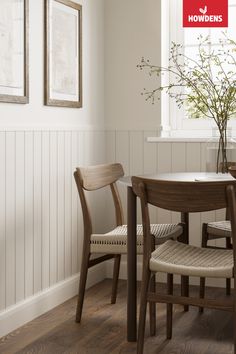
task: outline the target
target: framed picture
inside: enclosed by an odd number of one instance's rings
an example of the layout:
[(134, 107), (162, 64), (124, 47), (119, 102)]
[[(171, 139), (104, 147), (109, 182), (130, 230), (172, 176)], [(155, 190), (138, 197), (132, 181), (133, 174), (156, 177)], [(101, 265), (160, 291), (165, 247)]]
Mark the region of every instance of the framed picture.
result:
[(28, 0), (1, 0), (0, 3), (0, 80), (0, 102), (27, 103), (29, 102), (29, 86), (28, 59), (29, 55), (28, 46), (28, 29), (29, 27)]
[(77, 3), (67, 0), (45, 0), (45, 5), (46, 9), (45, 14), (45, 74), (45, 104), (51, 106), (58, 106), (78, 108), (82, 106), (82, 7)]

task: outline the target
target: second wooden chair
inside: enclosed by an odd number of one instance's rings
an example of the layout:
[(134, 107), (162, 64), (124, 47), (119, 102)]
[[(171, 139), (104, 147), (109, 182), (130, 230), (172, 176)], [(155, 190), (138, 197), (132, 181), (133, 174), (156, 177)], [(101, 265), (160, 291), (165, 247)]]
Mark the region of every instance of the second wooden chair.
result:
[[(236, 202), (235, 193), (236, 181), (206, 182), (181, 182), (145, 179), (141, 177), (132, 177), (133, 189), (141, 201), (143, 226), (144, 228), (144, 244), (143, 267), (141, 294), (139, 326), (137, 354), (143, 354), (146, 310), (147, 302), (160, 303), (167, 303), (167, 337), (169, 340), (172, 336), (172, 308), (173, 304), (189, 305), (220, 309), (234, 312), (234, 353), (236, 354), (236, 302), (235, 289), (233, 298), (226, 299), (200, 299), (197, 297), (184, 297), (173, 295), (173, 274), (185, 276), (221, 278), (235, 278), (236, 272)], [(150, 221), (148, 204), (165, 209), (178, 212), (186, 212), (191, 213), (221, 209), (229, 206), (232, 231), (233, 250), (210, 249), (197, 247), (170, 240), (160, 246), (155, 250), (153, 249), (150, 234)], [(160, 293), (150, 290), (149, 287), (151, 276), (158, 272), (167, 273), (170, 280), (167, 289), (167, 294)]]
[[(203, 223), (202, 228), (202, 247), (204, 248), (219, 249), (232, 249), (231, 226), (229, 219), (224, 221), (220, 221), (207, 223)], [(224, 239), (225, 241), (225, 247), (210, 246), (207, 242), (214, 240), (218, 240), (220, 239)], [(202, 277), (200, 279), (200, 298), (204, 298), (205, 294), (205, 287), (206, 279)], [(230, 295), (231, 291), (231, 279), (227, 277), (226, 282), (226, 295)], [(199, 312), (203, 312), (203, 307), (199, 307)], [(226, 219), (228, 219), (228, 211), (226, 214)]]

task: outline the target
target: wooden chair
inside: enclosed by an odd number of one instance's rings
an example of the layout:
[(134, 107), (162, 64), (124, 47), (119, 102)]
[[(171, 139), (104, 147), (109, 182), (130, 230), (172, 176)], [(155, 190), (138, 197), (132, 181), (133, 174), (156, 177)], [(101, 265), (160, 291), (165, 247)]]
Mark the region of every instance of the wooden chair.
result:
[[(234, 334), (234, 353), (236, 353), (236, 288), (234, 291), (234, 296), (225, 300), (219, 299), (216, 300), (177, 296), (173, 295), (173, 274), (184, 276), (209, 277), (218, 278), (231, 278), (235, 277), (236, 267), (236, 202), (235, 193), (236, 181), (206, 182), (181, 182), (153, 180), (137, 177), (132, 177), (132, 183), (134, 191), (141, 201), (142, 217), (144, 237), (143, 272), (142, 279), (137, 354), (143, 354), (145, 323), (147, 302), (160, 303), (167, 303), (167, 337), (169, 340), (172, 336), (172, 308), (173, 304), (191, 305), (196, 306), (220, 309), (230, 311), (234, 311), (234, 321), (235, 325)], [(148, 204), (165, 209), (180, 212), (197, 212), (215, 210), (229, 206), (232, 232), (233, 250), (212, 249), (197, 247), (170, 240), (153, 250), (150, 234), (150, 224)], [(166, 294), (151, 292), (148, 287), (151, 275), (159, 272), (164, 272), (168, 274), (169, 280), (169, 285)]]
[[(206, 248), (210, 248), (214, 249), (215, 248), (222, 249), (222, 247), (212, 246), (208, 245), (208, 241), (220, 239), (224, 239), (225, 241), (225, 249), (232, 249), (231, 229), (231, 225), (229, 220), (228, 219), (228, 211), (226, 214), (226, 220), (224, 221), (213, 222), (207, 223), (203, 223), (202, 228), (202, 244), (201, 242), (202, 247)], [(205, 294), (205, 278), (200, 277), (200, 298), (204, 298)], [(226, 295), (230, 295), (231, 291), (231, 279), (229, 278), (230, 279), (226, 279)], [(199, 308), (199, 312), (203, 312), (203, 308)]]
[[(104, 261), (114, 258), (114, 264), (111, 303), (113, 304), (116, 302), (121, 254), (127, 254), (127, 225), (124, 225), (124, 221), (121, 202), (116, 183), (124, 174), (123, 168), (119, 163), (93, 166), (83, 168), (77, 168), (74, 175), (78, 190), (82, 209), (84, 226), (84, 234), (82, 260), (76, 318), (76, 322), (80, 322), (81, 318), (86, 284), (88, 269)], [(108, 233), (102, 234), (93, 233), (92, 220), (86, 198), (85, 191), (94, 191), (102, 188), (110, 185), (114, 203), (116, 218), (116, 227)], [(175, 239), (183, 233), (183, 226), (176, 224), (153, 224), (150, 228), (156, 244), (160, 244), (164, 242), (168, 239)], [(143, 250), (143, 238), (142, 225), (137, 225), (137, 253), (141, 254)], [(154, 319), (151, 323), (151, 333), (155, 334), (155, 329), (153, 325)], [(101, 254), (96, 258), (90, 259), (91, 254)], [(150, 311), (154, 314), (154, 306)], [(154, 281), (152, 286), (154, 289)]]
[[(212, 222), (208, 223), (203, 223), (202, 228), (202, 247), (216, 248), (208, 245), (208, 241), (220, 239), (224, 239), (225, 241), (225, 248), (228, 249), (232, 249), (231, 234), (231, 226), (229, 220), (228, 210), (226, 210), (226, 214), (225, 221)], [(200, 281), (200, 297), (204, 299), (205, 293), (205, 278), (201, 278)], [(230, 295), (231, 289), (231, 279), (226, 279), (226, 295)], [(236, 166), (236, 162), (231, 161), (226, 163), (228, 167)], [(199, 308), (200, 312), (203, 312), (203, 308)], [(220, 167), (222, 164), (221, 162)], [(221, 247), (216, 247), (219, 248)]]

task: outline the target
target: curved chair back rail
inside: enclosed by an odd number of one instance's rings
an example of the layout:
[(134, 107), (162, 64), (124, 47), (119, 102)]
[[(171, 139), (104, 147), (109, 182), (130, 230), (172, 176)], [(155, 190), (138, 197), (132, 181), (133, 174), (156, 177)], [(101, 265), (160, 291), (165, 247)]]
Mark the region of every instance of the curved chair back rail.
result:
[(118, 163), (113, 163), (115, 164), (108, 164), (92, 166), (84, 168), (83, 167), (79, 168), (77, 168), (77, 172), (82, 186), (85, 190), (90, 191), (96, 190), (112, 184), (114, 183), (120, 178), (124, 176), (124, 173), (122, 165)]
[(142, 197), (142, 190), (139, 185), (143, 185), (145, 190), (145, 197), (150, 204), (168, 210), (180, 212), (199, 212), (215, 210), (224, 208), (228, 205), (225, 196), (226, 188), (228, 185), (232, 185), (236, 187), (236, 181), (232, 180), (218, 181), (210, 182), (212, 181), (204, 182), (191, 182), (169, 181), (147, 179), (140, 177), (132, 177), (132, 183), (133, 189), (137, 196)]

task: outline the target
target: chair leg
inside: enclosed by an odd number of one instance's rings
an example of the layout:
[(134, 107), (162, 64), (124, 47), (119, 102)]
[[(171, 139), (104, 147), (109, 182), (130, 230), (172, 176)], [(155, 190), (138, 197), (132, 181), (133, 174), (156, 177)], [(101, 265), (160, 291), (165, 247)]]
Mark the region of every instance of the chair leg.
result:
[[(186, 297), (190, 296), (189, 295), (189, 277), (187, 276), (181, 276), (181, 296)], [(187, 312), (189, 310), (189, 306), (188, 305), (184, 305), (184, 311)]]
[(226, 238), (226, 248), (229, 249), (233, 249), (233, 247), (231, 242), (231, 238), (227, 237)]
[[(150, 321), (150, 334), (151, 336), (155, 336), (156, 334), (156, 303), (152, 302), (149, 302)], [(155, 280), (155, 275), (154, 273), (151, 277), (150, 282), (150, 287), (149, 285), (150, 292), (155, 292), (156, 284), (155, 285), (156, 278)]]
[[(167, 332), (167, 339), (171, 339), (172, 337), (172, 328), (173, 310), (173, 304), (167, 304), (167, 328), (166, 326)], [(169, 295), (173, 295), (173, 274), (167, 274), (167, 294)]]
[(228, 278), (226, 280), (226, 295), (229, 296), (230, 296), (231, 292), (231, 280), (232, 279)]
[[(202, 278), (201, 276), (200, 281), (200, 286), (199, 293), (199, 297), (203, 299), (205, 296), (205, 278)], [(203, 313), (204, 309), (203, 307), (199, 307), (199, 313)]]
[[(235, 331), (236, 333), (235, 327), (236, 329), (236, 319), (234, 319), (234, 354), (236, 354), (236, 334)], [(236, 314), (234, 310), (234, 317), (236, 317)]]
[[(208, 238), (207, 229), (207, 224), (205, 223), (203, 223), (202, 228), (202, 247), (205, 248), (207, 247)], [(200, 283), (199, 296), (200, 298), (204, 298), (205, 296), (205, 278), (200, 278)], [(204, 309), (203, 307), (199, 307), (199, 313), (203, 313)]]
[(113, 278), (112, 285), (111, 303), (111, 304), (115, 304), (116, 303), (117, 293), (118, 283), (119, 277), (120, 265), (121, 255), (115, 255), (114, 260)]
[[(229, 278), (230, 279), (226, 279), (226, 294), (228, 297), (231, 293), (231, 279)], [(228, 249), (232, 249), (231, 239), (228, 237), (226, 237), (226, 248)]]
[(144, 271), (143, 276), (141, 288), (140, 308), (139, 324), (138, 331), (137, 351), (137, 354), (143, 354), (144, 344), (145, 324), (146, 320), (147, 300), (147, 296), (150, 278), (151, 273), (149, 269), (148, 268)]
[[(234, 354), (236, 354), (236, 288), (233, 289), (234, 303), (233, 317), (233, 321), (234, 329), (233, 331), (234, 335)], [(235, 273), (234, 275), (234, 280), (235, 278)]]
[(89, 253), (87, 254), (85, 253), (82, 257), (82, 262), (81, 266), (80, 279), (79, 287), (78, 298), (76, 314), (76, 322), (80, 323), (81, 321), (82, 311), (84, 298), (85, 292), (86, 283), (88, 270), (88, 267), (90, 255)]

